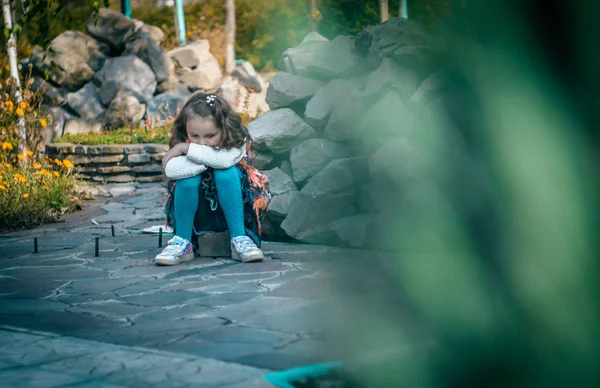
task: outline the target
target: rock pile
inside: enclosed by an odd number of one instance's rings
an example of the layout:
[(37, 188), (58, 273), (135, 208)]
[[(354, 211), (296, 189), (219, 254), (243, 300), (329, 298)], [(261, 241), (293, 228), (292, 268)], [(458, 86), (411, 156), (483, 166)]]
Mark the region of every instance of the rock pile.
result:
[(377, 243), (376, 237), (386, 225), (382, 218), (389, 216), (389, 207), (398, 199), (391, 187), (400, 188), (427, 163), (412, 146), (411, 137), (415, 132), (415, 109), (430, 102), (440, 86), (435, 74), (440, 62), (439, 45), (418, 23), (402, 19), (392, 19), (386, 23), (365, 30), (355, 38), (340, 36), (331, 41), (315, 33), (310, 33), (301, 44), (284, 52), (280, 60), (280, 71), (271, 79), (266, 98), (271, 110), (250, 123), (249, 130), (259, 154), (254, 163), (269, 176), (274, 197), (267, 215), (265, 230), (267, 238), (291, 238), (309, 243), (369, 247)]
[[(201, 40), (167, 52), (159, 46), (165, 35), (160, 29), (126, 17), (119, 13), (103, 9), (97, 16), (97, 20), (91, 19), (87, 26), (88, 35), (78, 31), (66, 31), (51, 41), (49, 50), (45, 51), (39, 46), (34, 48), (32, 55), (25, 63), (31, 65), (35, 76), (33, 88), (42, 88), (46, 95), (46, 102), (53, 117), (53, 125), (45, 135), (45, 142), (69, 132), (86, 132), (144, 124), (160, 125), (173, 118), (189, 96), (196, 91), (222, 92), (239, 112), (246, 112), (252, 118), (269, 109), (264, 100), (267, 84), (254, 70), (250, 63), (241, 63), (231, 77), (224, 78), (218, 61), (211, 53), (208, 41)], [(47, 73), (49, 82), (41, 82)]]

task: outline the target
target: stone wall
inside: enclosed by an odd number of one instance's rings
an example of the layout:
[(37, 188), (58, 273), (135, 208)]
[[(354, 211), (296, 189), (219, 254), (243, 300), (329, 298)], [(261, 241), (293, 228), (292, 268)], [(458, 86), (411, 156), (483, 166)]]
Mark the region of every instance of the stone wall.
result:
[(158, 144), (106, 145), (79, 145), (67, 143), (51, 144), (46, 146), (46, 153), (50, 158), (67, 159), (73, 162), (76, 171), (82, 179), (98, 183), (155, 182), (166, 179), (163, 174), (161, 164), (162, 159), (168, 149), (168, 145)]

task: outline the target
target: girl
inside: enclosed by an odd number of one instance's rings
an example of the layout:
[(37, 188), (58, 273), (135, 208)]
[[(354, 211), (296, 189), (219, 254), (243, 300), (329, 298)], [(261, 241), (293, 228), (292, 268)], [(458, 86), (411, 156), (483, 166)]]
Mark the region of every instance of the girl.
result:
[(194, 259), (193, 236), (206, 231), (220, 232), (230, 230), (232, 258), (246, 262), (260, 261), (264, 258), (260, 246), (260, 222), (271, 198), (268, 189), (268, 181), (265, 176), (249, 165), (251, 138), (240, 117), (223, 98), (212, 94), (199, 93), (190, 97), (175, 120), (171, 133), (170, 149), (162, 160), (165, 175), (173, 180), (168, 183), (169, 199), (166, 206), (167, 225), (174, 227), (174, 236), (162, 252), (156, 256), (155, 263), (159, 265), (174, 265)]

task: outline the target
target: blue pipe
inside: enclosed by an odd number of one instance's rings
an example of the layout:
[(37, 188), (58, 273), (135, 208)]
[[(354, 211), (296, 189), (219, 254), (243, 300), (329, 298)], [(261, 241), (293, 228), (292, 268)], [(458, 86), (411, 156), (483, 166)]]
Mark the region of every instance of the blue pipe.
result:
[(175, 0), (175, 6), (176, 18), (179, 36), (179, 42), (182, 46), (186, 46), (186, 26), (185, 22), (183, 4), (182, 0)]
[(130, 0), (121, 0), (121, 8), (122, 12), (126, 17), (131, 18), (132, 14), (131, 13), (131, 7)]
[(325, 376), (333, 369), (342, 367), (342, 362), (331, 362), (329, 363), (324, 363), (305, 366), (272, 373), (265, 375), (264, 379), (280, 388), (295, 388), (290, 383), (310, 377), (318, 377)]
[(401, 6), (402, 4), (402, 12), (401, 16), (406, 19), (408, 19), (407, 1), (408, 0), (400, 0), (402, 1)]

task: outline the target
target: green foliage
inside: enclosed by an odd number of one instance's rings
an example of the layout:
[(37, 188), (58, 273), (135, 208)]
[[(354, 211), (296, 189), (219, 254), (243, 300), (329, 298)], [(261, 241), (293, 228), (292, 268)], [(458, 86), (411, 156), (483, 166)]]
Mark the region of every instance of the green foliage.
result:
[(156, 128), (123, 128), (112, 131), (106, 131), (98, 133), (91, 132), (87, 133), (71, 134), (67, 134), (59, 138), (53, 140), (54, 143), (69, 143), (90, 145), (113, 144), (136, 144), (145, 143), (168, 144), (170, 130), (171, 126)]

